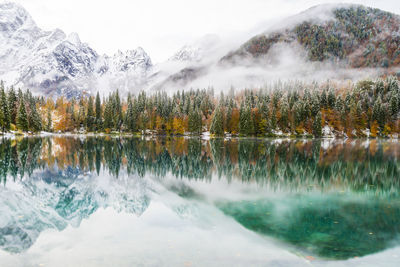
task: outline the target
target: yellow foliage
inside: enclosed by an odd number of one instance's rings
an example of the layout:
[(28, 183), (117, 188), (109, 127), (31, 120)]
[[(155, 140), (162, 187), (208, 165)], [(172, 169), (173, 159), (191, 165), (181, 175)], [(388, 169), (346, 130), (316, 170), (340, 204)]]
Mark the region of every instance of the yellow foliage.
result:
[(184, 124), (183, 119), (175, 117), (174, 116), (173, 122), (173, 126), (174, 134), (177, 135), (183, 135), (184, 133)]
[(296, 127), (295, 131), (297, 135), (301, 135), (304, 134), (304, 128), (300, 125)]
[(377, 137), (378, 133), (378, 124), (376, 120), (372, 123), (370, 131), (371, 133), (370, 132), (370, 137), (375, 138)]
[(163, 121), (161, 117), (159, 116), (156, 117), (155, 127), (157, 131), (161, 131), (162, 129)]
[(391, 134), (392, 132), (392, 131), (391, 127), (387, 124), (385, 124), (383, 132), (384, 135), (387, 136)]
[(166, 131), (168, 135), (171, 134), (173, 128), (173, 124), (171, 120), (169, 120), (166, 124)]

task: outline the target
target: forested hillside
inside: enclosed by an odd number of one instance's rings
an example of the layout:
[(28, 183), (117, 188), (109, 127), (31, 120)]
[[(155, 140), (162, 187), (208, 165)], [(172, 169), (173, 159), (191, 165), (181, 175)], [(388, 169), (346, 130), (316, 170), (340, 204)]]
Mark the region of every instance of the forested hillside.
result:
[[(325, 61), (340, 62), (350, 67), (360, 68), (361, 67), (381, 67), (386, 68), (400, 65), (400, 37), (399, 33), (400, 21), (400, 16), (384, 11), (362, 6), (350, 5), (331, 7), (331, 14), (327, 13), (328, 8), (321, 5), (304, 12), (303, 16), (308, 18), (301, 20), (297, 24), (289, 26), (286, 28), (270, 32), (256, 36), (244, 44), (237, 50), (230, 53), (221, 60), (224, 62), (228, 61), (240, 64), (243, 58), (257, 59), (261, 63), (273, 45), (280, 43), (290, 44), (297, 41), (305, 50), (308, 55), (308, 59), (312, 61)], [(317, 12), (321, 13), (326, 12), (328, 16), (332, 14), (332, 18), (322, 22), (314, 19), (312, 14)]]

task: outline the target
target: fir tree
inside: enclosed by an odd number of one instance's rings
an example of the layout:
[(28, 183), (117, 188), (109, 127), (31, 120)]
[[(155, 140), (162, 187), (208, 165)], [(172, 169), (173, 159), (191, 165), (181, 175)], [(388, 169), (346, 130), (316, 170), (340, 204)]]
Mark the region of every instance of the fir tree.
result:
[(190, 108), (188, 120), (188, 128), (189, 132), (199, 134), (201, 133), (202, 123), (202, 121), (201, 114), (197, 108)]
[(232, 106), (231, 102), (228, 106), (226, 114), (226, 129), (228, 133), (232, 133), (232, 116), (233, 110), (232, 111)]
[(0, 110), (1, 108), (0, 115), (0, 125), (3, 132), (8, 131), (10, 128), (10, 120), (9, 107), (7, 102), (7, 98), (5, 93), (3, 81), (0, 84)]
[(286, 128), (289, 128), (289, 107), (287, 101), (284, 101), (281, 105), (280, 112), (281, 116), (279, 122), (280, 125), (282, 130), (284, 131), (288, 129)]
[(10, 114), (10, 121), (11, 123), (16, 124), (16, 120), (18, 111), (18, 100), (15, 91), (13, 87), (12, 86), (9, 90), (8, 95), (8, 102)]
[(334, 108), (336, 102), (336, 98), (335, 94), (333, 90), (329, 90), (327, 102), (328, 102), (328, 107), (330, 108)]
[(252, 113), (250, 107), (250, 103), (243, 104), (243, 102), (241, 105), (239, 117), (239, 132), (241, 135), (248, 136), (253, 134), (254, 132), (254, 126), (252, 117)]
[(328, 105), (328, 98), (326, 93), (326, 89), (324, 89), (321, 94), (321, 99), (320, 101), (321, 107), (326, 108)]
[(38, 132), (42, 130), (42, 121), (40, 116), (38, 112), (35, 104), (34, 103), (31, 107), (31, 109), (29, 118), (29, 128), (34, 132)]
[(222, 136), (224, 135), (223, 118), (223, 114), (222, 110), (220, 106), (218, 106), (213, 115), (210, 128), (210, 133), (214, 134), (218, 136)]
[(81, 127), (85, 125), (86, 124), (86, 120), (85, 107), (84, 100), (82, 97), (79, 102), (78, 120), (79, 127)]
[(385, 111), (382, 105), (382, 101), (380, 97), (378, 97), (373, 107), (372, 114), (372, 120), (376, 120), (381, 130), (384, 128), (385, 122)]
[(24, 99), (21, 95), (21, 97), (19, 100), (19, 107), (17, 117), (17, 126), (20, 130), (24, 131), (28, 131), (29, 129), (28, 125), (28, 121), (26, 109)]
[(322, 119), (321, 112), (318, 112), (314, 119), (313, 126), (313, 135), (316, 137), (321, 137), (322, 135)]
[(119, 131), (121, 127), (123, 120), (122, 112), (121, 101), (119, 94), (119, 91), (117, 90), (112, 99), (113, 114), (113, 125), (115, 129)]
[(131, 132), (137, 131), (136, 130), (136, 120), (135, 115), (134, 108), (131, 96), (129, 93), (127, 100), (128, 102), (127, 113), (126, 111), (125, 121), (126, 129)]
[(101, 102), (99, 93), (98, 91), (96, 95), (95, 106), (95, 118), (96, 130), (101, 130), (102, 128), (102, 115)]
[(105, 106), (104, 115), (104, 128), (110, 130), (114, 129), (113, 128), (113, 115), (112, 100), (109, 98)]
[(88, 131), (93, 131), (94, 127), (95, 120), (93, 108), (93, 98), (91, 97), (89, 97), (87, 112), (86, 117), (86, 126)]

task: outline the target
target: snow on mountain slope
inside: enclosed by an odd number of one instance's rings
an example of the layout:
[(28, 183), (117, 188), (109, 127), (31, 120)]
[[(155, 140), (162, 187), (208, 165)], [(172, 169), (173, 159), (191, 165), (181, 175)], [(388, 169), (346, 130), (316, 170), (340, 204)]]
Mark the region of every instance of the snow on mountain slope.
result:
[(208, 34), (201, 38), (189, 44), (184, 45), (181, 49), (176, 52), (169, 60), (170, 61), (193, 62), (199, 62), (203, 60), (216, 50), (221, 41), (217, 35)]
[(153, 70), (153, 65), (150, 58), (143, 48), (139, 47), (137, 49), (124, 52), (119, 51), (111, 57), (104, 55), (98, 58), (95, 72), (96, 88), (103, 92), (118, 89), (124, 92), (143, 89), (146, 85), (149, 77)]
[[(130, 90), (130, 84), (142, 84), (148, 72), (152, 66), (151, 59), (142, 48), (131, 50), (125, 53), (119, 52), (112, 57), (104, 56), (99, 56), (95, 50), (85, 43), (81, 42), (77, 34), (73, 33), (68, 36), (62, 31), (58, 29), (51, 31), (44, 31), (39, 28), (24, 8), (17, 4), (11, 3), (2, 3), (0, 7), (0, 79), (5, 80), (7, 84), (31, 89), (36, 92), (47, 95), (63, 95), (70, 97), (80, 94), (89, 89), (96, 90), (100, 82), (104, 82), (106, 78), (111, 81), (105, 84), (111, 84), (123, 90)], [(121, 84), (121, 77), (129, 79), (130, 83), (125, 82)], [(115, 88), (106, 88), (112, 90)]]

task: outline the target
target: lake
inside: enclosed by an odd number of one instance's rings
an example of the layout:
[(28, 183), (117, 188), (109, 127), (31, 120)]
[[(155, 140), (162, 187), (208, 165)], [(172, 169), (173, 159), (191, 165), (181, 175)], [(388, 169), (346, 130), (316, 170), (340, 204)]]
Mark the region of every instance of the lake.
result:
[(0, 140), (0, 266), (7, 266), (310, 266), (400, 266), (400, 142), (391, 140), (345, 140), (323, 139), (288, 140), (280, 139), (224, 139), (123, 137), (47, 136), (49, 137), (5, 138)]

